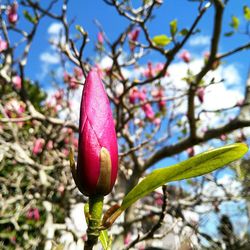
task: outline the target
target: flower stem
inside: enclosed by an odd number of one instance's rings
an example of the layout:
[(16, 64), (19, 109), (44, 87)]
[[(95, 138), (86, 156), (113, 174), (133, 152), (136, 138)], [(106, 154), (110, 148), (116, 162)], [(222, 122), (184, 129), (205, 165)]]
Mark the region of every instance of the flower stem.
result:
[(98, 239), (100, 232), (99, 228), (101, 224), (102, 211), (103, 207), (103, 198), (105, 197), (98, 195), (90, 197), (89, 198), (89, 222), (87, 232), (87, 237), (88, 239), (86, 243), (85, 242), (84, 250), (92, 250), (94, 245), (98, 242)]

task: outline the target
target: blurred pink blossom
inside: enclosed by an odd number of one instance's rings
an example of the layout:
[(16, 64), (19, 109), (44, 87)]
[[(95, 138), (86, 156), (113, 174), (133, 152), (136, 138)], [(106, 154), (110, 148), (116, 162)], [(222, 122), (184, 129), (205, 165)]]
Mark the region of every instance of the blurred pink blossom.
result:
[(64, 77), (63, 75), (64, 82), (68, 84), (69, 88), (69, 89), (74, 90), (78, 88), (79, 86), (77, 79), (66, 72), (64, 72)]
[(147, 78), (152, 78), (154, 75), (154, 70), (152, 64), (152, 62), (148, 62), (147, 67), (144, 72), (144, 76)]
[(8, 46), (7, 42), (0, 37), (0, 53), (7, 49), (8, 47)]
[(69, 153), (69, 150), (65, 148), (64, 149), (63, 147), (62, 152), (65, 156), (66, 157), (68, 157)]
[(199, 87), (197, 91), (197, 95), (200, 102), (203, 103), (204, 101), (205, 91), (204, 87)]
[(145, 113), (146, 117), (150, 120), (153, 121), (154, 119), (155, 114), (154, 113), (152, 106), (148, 103), (144, 105), (143, 104), (142, 108)]
[(128, 245), (131, 241), (132, 240), (132, 236), (131, 233), (128, 233), (124, 239), (124, 245)]
[(74, 75), (76, 79), (81, 80), (82, 80), (82, 79), (84, 76), (81, 68), (79, 67), (74, 67)]
[(33, 144), (33, 148), (32, 151), (34, 155), (37, 155), (42, 152), (45, 142), (46, 141), (42, 138), (38, 138), (37, 140), (36, 138)]
[(14, 87), (18, 90), (20, 90), (22, 86), (22, 80), (20, 76), (16, 75), (17, 76), (13, 76), (12, 80)]
[(244, 102), (244, 99), (237, 101), (236, 105), (240, 107), (243, 106)]
[(194, 149), (195, 148), (191, 147), (187, 149), (187, 153), (189, 157), (193, 157), (195, 153)]
[(220, 137), (221, 140), (223, 141), (227, 140), (227, 135), (226, 134), (222, 134)]
[(142, 90), (138, 92), (138, 96), (139, 100), (143, 102), (146, 101), (147, 96), (146, 95), (146, 90), (144, 87)]
[(17, 22), (18, 18), (17, 10), (18, 8), (18, 4), (15, 0), (13, 3), (14, 4), (9, 5), (7, 9), (7, 14), (9, 23), (14, 24)]
[[(165, 65), (163, 64), (165, 63), (160, 63), (160, 62), (154, 65), (153, 66), (152, 62), (148, 62), (147, 67), (144, 71), (143, 74), (146, 78), (151, 78), (156, 76), (163, 70)], [(169, 76), (169, 74), (167, 71), (164, 76)]]
[(131, 104), (135, 104), (135, 103), (139, 97), (139, 92), (137, 88), (135, 87), (131, 89), (129, 93), (129, 100)]
[(6, 103), (5, 107), (5, 111), (8, 116), (8, 117), (12, 117), (17, 115), (17, 117), (21, 117), (22, 115), (25, 111), (26, 106), (25, 103), (21, 102), (19, 102), (19, 101), (15, 99), (12, 99)]
[(158, 104), (160, 110), (164, 110), (166, 107), (166, 102), (167, 101), (160, 99), (164, 97), (164, 89), (161, 87), (153, 91), (152, 92), (152, 96), (157, 99), (159, 99)]
[(27, 211), (26, 216), (26, 218), (30, 220), (32, 220), (39, 221), (40, 219), (40, 214), (38, 208), (31, 208)]
[(49, 140), (46, 146), (46, 149), (50, 150), (53, 149), (53, 141), (51, 140)]
[(153, 121), (153, 123), (157, 126), (159, 126), (161, 123), (161, 119), (159, 118), (155, 118)]
[(190, 55), (189, 51), (185, 50), (183, 51), (182, 52), (179, 56), (185, 63), (189, 63), (191, 60), (191, 53)]
[(59, 102), (60, 104), (62, 100), (64, 95), (64, 90), (62, 89), (60, 89), (56, 91), (54, 95), (54, 99), (55, 98), (57, 105)]

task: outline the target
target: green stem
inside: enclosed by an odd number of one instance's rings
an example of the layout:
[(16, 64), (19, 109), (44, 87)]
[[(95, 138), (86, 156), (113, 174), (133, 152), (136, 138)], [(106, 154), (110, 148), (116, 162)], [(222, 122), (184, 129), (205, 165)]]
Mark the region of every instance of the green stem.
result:
[(87, 237), (88, 239), (86, 243), (85, 242), (84, 250), (92, 250), (94, 246), (98, 241), (98, 239), (100, 232), (99, 228), (101, 224), (102, 213), (103, 205), (103, 196), (95, 195), (97, 196), (89, 197), (89, 222), (87, 232)]

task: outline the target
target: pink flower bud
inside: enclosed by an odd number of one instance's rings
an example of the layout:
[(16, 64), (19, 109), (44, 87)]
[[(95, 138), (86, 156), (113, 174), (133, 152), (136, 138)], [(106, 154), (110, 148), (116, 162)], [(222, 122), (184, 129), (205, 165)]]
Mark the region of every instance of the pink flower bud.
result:
[(38, 209), (36, 208), (34, 208), (33, 211), (33, 216), (34, 220), (38, 221), (40, 218), (40, 214)]
[(112, 115), (112, 112), (107, 95), (99, 75), (93, 68), (89, 73), (86, 79), (82, 95), (80, 114), (79, 139), (77, 168), (75, 175), (73, 174), (76, 184), (82, 193), (88, 196), (97, 194), (100, 195), (105, 195), (110, 192), (116, 180), (118, 168), (118, 150), (116, 133)]
[(154, 113), (152, 106), (148, 103), (144, 105), (143, 104), (142, 108), (145, 113), (146, 117), (150, 120), (153, 121), (154, 119), (155, 114)]
[(147, 78), (151, 78), (154, 77), (155, 73), (155, 69), (153, 67), (152, 62), (148, 62), (147, 67), (144, 72), (144, 76)]
[(8, 48), (8, 46), (7, 42), (0, 37), (0, 53), (4, 51)]
[(12, 5), (8, 6), (7, 11), (8, 19), (9, 23), (14, 24), (17, 22), (18, 18), (17, 10), (18, 8), (18, 3), (15, 1)]
[(131, 41), (137, 41), (138, 40), (139, 32), (140, 34), (140, 30), (141, 29), (137, 28), (133, 30), (129, 33), (129, 37)]
[(133, 30), (128, 34), (130, 35), (128, 35), (130, 40), (129, 41), (130, 50), (133, 52), (135, 48), (135, 46), (134, 42), (135, 42), (137, 41), (139, 36), (140, 30), (141, 29), (137, 28)]
[(26, 218), (30, 220), (32, 220), (39, 221), (40, 219), (40, 214), (38, 208), (31, 208), (27, 211), (26, 216)]
[(98, 32), (97, 37), (98, 43), (101, 45), (103, 45), (104, 41), (104, 37), (102, 32)]
[(186, 50), (184, 50), (180, 55), (179, 57), (186, 63), (189, 63), (191, 61), (191, 57), (190, 53)]
[(199, 87), (201, 88), (198, 88), (197, 93), (198, 98), (201, 103), (203, 103), (204, 102), (205, 90), (203, 87)]

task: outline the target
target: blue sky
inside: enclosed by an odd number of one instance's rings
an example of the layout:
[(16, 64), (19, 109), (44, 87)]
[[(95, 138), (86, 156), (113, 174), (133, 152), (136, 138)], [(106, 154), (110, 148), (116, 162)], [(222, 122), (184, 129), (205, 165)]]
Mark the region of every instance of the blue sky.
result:
[[(75, 24), (79, 24), (83, 26), (85, 30), (89, 33), (90, 42), (86, 47), (85, 56), (93, 57), (94, 53), (94, 44), (96, 40), (96, 35), (98, 30), (94, 22), (95, 19), (101, 23), (107, 35), (111, 41), (116, 38), (128, 23), (126, 19), (118, 15), (114, 8), (107, 5), (102, 1), (98, 0), (86, 1), (73, 1), (69, 1), (68, 15), (69, 19), (75, 18)], [(180, 29), (189, 27), (196, 16), (197, 3), (192, 2), (185, 0), (170, 0), (164, 2), (160, 8), (156, 9), (155, 13), (155, 19), (149, 24), (149, 28), (151, 36), (169, 33), (169, 20), (178, 19), (178, 25)], [(38, 76), (41, 71), (42, 63), (39, 56), (48, 49), (48, 41), (49, 37), (48, 30), (49, 26), (56, 21), (49, 19), (44, 19), (41, 23), (29, 57), (29, 62), (26, 71), (27, 75), (32, 79), (42, 79)], [(249, 0), (230, 0), (224, 16), (223, 33), (230, 30), (229, 25), (232, 15), (235, 15), (243, 19), (242, 12), (242, 6), (248, 4)], [(226, 59), (226, 63), (235, 63), (240, 71), (242, 78), (246, 78), (249, 62), (249, 60), (246, 54), (239, 53)], [(213, 9), (210, 8), (202, 20), (199, 26), (201, 32), (197, 36), (207, 37), (211, 34), (212, 28)], [(223, 37), (220, 44), (220, 51), (223, 52), (248, 41), (246, 36), (238, 35), (235, 38), (231, 39)], [(209, 46), (205, 40), (206, 45), (191, 46), (189, 42), (185, 48), (198, 55), (202, 53)], [(18, 25), (25, 27), (29, 27), (29, 23), (21, 18)], [(150, 60), (155, 61), (159, 60), (158, 55), (152, 55)], [(74, 31), (74, 25), (71, 30)], [(141, 1), (133, 1), (137, 3)], [(45, 77), (45, 82), (48, 81)], [(40, 83), (43, 85), (47, 83)]]

